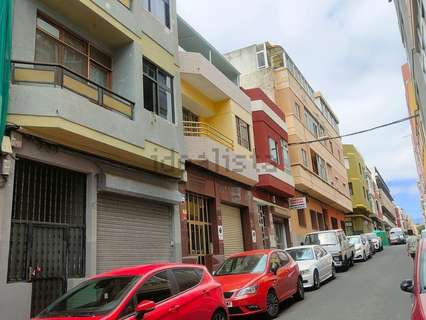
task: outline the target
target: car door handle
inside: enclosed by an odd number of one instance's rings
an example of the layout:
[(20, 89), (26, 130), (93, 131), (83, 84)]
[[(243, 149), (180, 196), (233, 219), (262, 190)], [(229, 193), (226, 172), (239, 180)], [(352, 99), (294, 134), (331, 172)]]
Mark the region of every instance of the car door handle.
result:
[(180, 310), (180, 305), (176, 305), (174, 306), (170, 308), (169, 307), (169, 312), (178, 312), (179, 308)]

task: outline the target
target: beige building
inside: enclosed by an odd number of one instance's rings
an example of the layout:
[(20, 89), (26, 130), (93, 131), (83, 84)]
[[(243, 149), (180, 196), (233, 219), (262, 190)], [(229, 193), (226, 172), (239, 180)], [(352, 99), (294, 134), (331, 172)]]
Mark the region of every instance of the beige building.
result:
[(310, 143), (305, 142), (322, 138), (339, 135), (338, 120), (322, 94), (314, 91), (303, 75), (282, 47), (266, 42), (230, 52), (224, 56), (241, 72), (240, 81), (241, 86), (247, 89), (252, 88), (262, 88), (285, 114), (288, 127), (291, 164), (291, 170), (295, 181), (296, 197), (305, 197), (307, 204), (305, 209), (291, 211), (291, 224), (293, 243), (299, 243), (307, 232), (329, 229), (344, 228), (344, 214), (352, 211), (352, 203), (350, 197), (341, 141), (336, 139)]

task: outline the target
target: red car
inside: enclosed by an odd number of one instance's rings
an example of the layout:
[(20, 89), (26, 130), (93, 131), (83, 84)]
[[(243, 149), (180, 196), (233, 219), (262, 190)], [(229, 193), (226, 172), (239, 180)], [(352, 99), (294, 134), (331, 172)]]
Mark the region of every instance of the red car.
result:
[(426, 241), (421, 239), (417, 247), (417, 250), (414, 262), (414, 275), (413, 280), (405, 280), (401, 282), (401, 290), (407, 292), (412, 293), (413, 297), (412, 309), (411, 316), (410, 320), (426, 320), (426, 271)]
[(250, 251), (233, 255), (226, 259), (214, 274), (215, 280), (222, 284), (230, 316), (235, 316), (248, 315), (260, 313), (265, 313), (271, 318), (277, 317), (279, 310), (279, 303), (284, 300), (293, 296), (298, 300), (304, 299), (304, 292), (303, 283), (297, 263), (283, 250), (258, 250)]
[(123, 268), (95, 276), (70, 291), (49, 306), (34, 319), (59, 320), (125, 320), (170, 320), (174, 319), (187, 320), (201, 319), (224, 320), (228, 319), (227, 311), (221, 286), (217, 283), (203, 266), (171, 264), (155, 264)]

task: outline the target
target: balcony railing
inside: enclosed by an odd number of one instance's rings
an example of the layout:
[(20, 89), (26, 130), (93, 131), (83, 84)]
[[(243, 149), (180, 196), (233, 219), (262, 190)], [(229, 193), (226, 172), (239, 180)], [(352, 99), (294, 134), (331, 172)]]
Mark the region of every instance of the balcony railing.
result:
[(193, 136), (198, 137), (202, 136), (207, 137), (223, 145), (232, 150), (233, 150), (234, 146), (233, 140), (229, 138), (224, 135), (219, 131), (213, 127), (206, 123), (194, 121), (183, 121), (183, 128), (185, 136)]
[(50, 86), (65, 88), (88, 99), (92, 102), (106, 109), (117, 112), (133, 120), (134, 102), (123, 97), (79, 74), (62, 65), (58, 64), (18, 61), (12, 61), (12, 83), (18, 84), (52, 85)]

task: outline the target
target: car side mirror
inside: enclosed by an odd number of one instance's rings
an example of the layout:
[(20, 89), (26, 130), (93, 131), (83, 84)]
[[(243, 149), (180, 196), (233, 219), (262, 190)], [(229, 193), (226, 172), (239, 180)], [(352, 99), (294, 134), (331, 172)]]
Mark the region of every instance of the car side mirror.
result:
[(400, 285), (401, 290), (405, 292), (412, 293), (414, 288), (413, 281), (410, 279), (406, 279), (408, 280), (403, 280)]
[(271, 265), (270, 270), (274, 275), (276, 275), (279, 268), (279, 265), (275, 262)]
[(215, 269), (212, 273), (213, 276), (216, 276), (217, 272)]
[(156, 307), (156, 303), (153, 301), (147, 300), (143, 300), (145, 301), (141, 301), (136, 307), (136, 319), (139, 320), (143, 319), (143, 318), (145, 314), (153, 311)]

